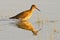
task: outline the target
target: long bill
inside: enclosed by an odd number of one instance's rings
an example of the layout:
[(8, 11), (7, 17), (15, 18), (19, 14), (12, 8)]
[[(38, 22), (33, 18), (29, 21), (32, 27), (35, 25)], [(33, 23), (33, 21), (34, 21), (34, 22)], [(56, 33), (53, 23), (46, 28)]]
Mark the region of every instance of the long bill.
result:
[(36, 8), (39, 12), (41, 10), (37, 8)]

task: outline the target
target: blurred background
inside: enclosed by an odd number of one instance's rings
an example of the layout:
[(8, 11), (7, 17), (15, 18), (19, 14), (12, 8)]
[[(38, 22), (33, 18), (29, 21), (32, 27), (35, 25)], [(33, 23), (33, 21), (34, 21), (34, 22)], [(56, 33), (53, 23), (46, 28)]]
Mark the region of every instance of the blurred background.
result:
[[(0, 30), (2, 30), (0, 31), (0, 40), (60, 40), (60, 32), (59, 31), (60, 31), (60, 27), (59, 27), (60, 26), (60, 0), (0, 0), (0, 19), (5, 19), (13, 16), (23, 11), (27, 10), (27, 9), (30, 9), (30, 8), (32, 4), (36, 4), (37, 6), (41, 11), (40, 12), (36, 10), (34, 12), (32, 16), (29, 21), (32, 23), (32, 25), (36, 28), (39, 29), (39, 27), (42, 27), (43, 26), (42, 30), (39, 32), (38, 36), (33, 36), (32, 32), (26, 30), (23, 30), (18, 28), (16, 28), (16, 26), (15, 25), (9, 25), (8, 23), (7, 24), (4, 22), (5, 23), (4, 26), (3, 23), (0, 22)], [(39, 20), (43, 20), (43, 23), (42, 22), (38, 25), (38, 23), (35, 22)], [(55, 21), (55, 20), (59, 20), (57, 22), (52, 22), (47, 20), (54, 20)], [(58, 32), (55, 33), (55, 32), (53, 32), (54, 28), (56, 27), (56, 29)], [(38, 18), (38, 16), (40, 17)], [(40, 24), (42, 24), (40, 25)], [(8, 25), (7, 25), (8, 24)]]

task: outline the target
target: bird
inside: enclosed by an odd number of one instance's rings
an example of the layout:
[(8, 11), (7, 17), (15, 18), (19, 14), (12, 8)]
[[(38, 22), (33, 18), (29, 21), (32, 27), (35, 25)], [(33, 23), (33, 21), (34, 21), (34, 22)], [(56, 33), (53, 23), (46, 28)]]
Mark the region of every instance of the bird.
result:
[(35, 4), (33, 4), (30, 9), (24, 11), (14, 16), (9, 18), (10, 19), (19, 19), (25, 21), (23, 20), (27, 20), (30, 19), (30, 18), (35, 10), (36, 8), (39, 12), (40, 10), (40, 8), (39, 10)]
[(21, 21), (17, 24), (16, 24), (18, 28), (19, 28), (31, 31), (33, 34), (34, 35), (36, 36), (39, 30), (36, 30), (32, 24), (30, 22), (26, 21)]

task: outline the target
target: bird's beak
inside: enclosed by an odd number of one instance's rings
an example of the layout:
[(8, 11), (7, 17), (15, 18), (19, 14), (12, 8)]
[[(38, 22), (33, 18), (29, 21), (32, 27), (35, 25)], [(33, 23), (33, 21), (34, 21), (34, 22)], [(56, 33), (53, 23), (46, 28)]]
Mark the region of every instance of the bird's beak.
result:
[(41, 10), (37, 8), (36, 8), (39, 12)]

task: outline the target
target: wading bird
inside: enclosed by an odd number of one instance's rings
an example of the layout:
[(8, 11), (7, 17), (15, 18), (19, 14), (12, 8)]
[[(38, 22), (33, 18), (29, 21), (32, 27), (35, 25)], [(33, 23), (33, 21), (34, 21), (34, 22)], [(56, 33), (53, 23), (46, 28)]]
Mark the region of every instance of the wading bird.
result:
[(34, 35), (38, 35), (37, 34), (38, 31), (33, 27), (31, 23), (27, 22), (27, 21), (32, 15), (36, 8), (39, 12), (40, 10), (35, 6), (37, 5), (33, 4), (30, 9), (22, 12), (16, 15), (17, 16), (10, 17), (10, 19), (15, 19), (22, 20), (17, 24), (18, 28), (20, 28), (32, 31)]
[(27, 20), (30, 18), (35, 10), (36, 8), (39, 12), (40, 10), (35, 6), (37, 5), (33, 4), (30, 9), (22, 12), (16, 15), (17, 16), (10, 17), (10, 19), (16, 19)]

